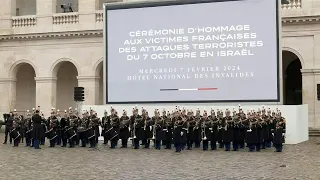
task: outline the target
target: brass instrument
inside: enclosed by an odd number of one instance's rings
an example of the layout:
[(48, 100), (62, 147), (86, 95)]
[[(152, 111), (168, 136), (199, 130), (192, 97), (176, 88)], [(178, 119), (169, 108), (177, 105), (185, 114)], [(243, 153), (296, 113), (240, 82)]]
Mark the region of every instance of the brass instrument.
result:
[(147, 118), (145, 117), (144, 116), (145, 121), (144, 122), (144, 131), (146, 131), (147, 122)]
[(156, 128), (158, 124), (157, 119), (154, 120), (153, 131), (153, 135), (152, 140), (155, 140), (156, 138)]
[(213, 121), (213, 118), (211, 121), (212, 126), (211, 131), (212, 134), (213, 132), (213, 127), (215, 127), (216, 125), (217, 129), (218, 130), (219, 130), (219, 126), (218, 128), (219, 124), (218, 126), (219, 120), (218, 118), (216, 121)]
[(120, 129), (122, 129), (128, 127), (128, 126), (130, 119), (128, 116), (122, 116), (122, 118), (120, 122), (120, 126), (119, 124)]
[(203, 135), (202, 140), (207, 140), (206, 133), (205, 129), (206, 129), (205, 119), (202, 124), (203, 131), (201, 132), (203, 133), (202, 137)]
[(187, 134), (189, 134), (189, 130), (190, 124), (187, 120)]
[(233, 116), (231, 120), (228, 120), (226, 117), (225, 122), (225, 127), (224, 128), (226, 132), (228, 129), (229, 123), (233, 122)]
[(134, 119), (133, 125), (132, 136), (128, 139), (131, 140), (136, 139), (137, 138), (135, 133), (136, 127), (136, 120)]
[(246, 131), (248, 132), (252, 132), (252, 129), (253, 125), (257, 125), (257, 120), (256, 122), (255, 118), (251, 118), (253, 119), (248, 119), (249, 121), (249, 130)]

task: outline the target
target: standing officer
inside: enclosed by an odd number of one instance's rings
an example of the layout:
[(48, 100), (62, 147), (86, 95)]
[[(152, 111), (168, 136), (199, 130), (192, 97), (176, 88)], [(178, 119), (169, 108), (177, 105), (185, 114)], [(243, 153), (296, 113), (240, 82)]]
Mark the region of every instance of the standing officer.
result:
[(13, 127), (13, 123), (14, 119), (12, 111), (11, 113), (10, 111), (9, 115), (3, 115), (6, 116), (5, 121), (6, 126), (5, 129), (5, 140), (3, 144), (7, 144), (7, 139), (9, 134), (9, 138), (10, 144), (12, 144), (12, 140), (10, 132), (11, 131)]
[(42, 135), (43, 128), (41, 124), (42, 120), (41, 116), (38, 114), (40, 113), (39, 110), (36, 110), (34, 116), (33, 114), (32, 118), (34, 133), (34, 145), (35, 149), (41, 149), (40, 146), (40, 139), (42, 139), (41, 135)]

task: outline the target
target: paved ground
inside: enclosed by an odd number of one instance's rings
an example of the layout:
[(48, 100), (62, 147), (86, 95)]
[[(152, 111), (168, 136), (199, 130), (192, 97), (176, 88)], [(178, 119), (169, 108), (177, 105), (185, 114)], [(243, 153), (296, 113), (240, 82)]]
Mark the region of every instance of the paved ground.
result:
[[(94, 151), (78, 147), (73, 149), (57, 147), (52, 149), (45, 146), (40, 151), (22, 146), (16, 148), (9, 144), (5, 145), (0, 144), (0, 179), (10, 180), (35, 179), (39, 180), (52, 179), (70, 180), (83, 179), (87, 180), (112, 179), (144, 179), (148, 180), (159, 179), (240, 179), (248, 180), (255, 179), (285, 180), (288, 179), (299, 179), (303, 180), (312, 179), (316, 180), (320, 179), (320, 145), (317, 145), (320, 139), (313, 138), (307, 142), (297, 145), (285, 145), (283, 153), (275, 153), (272, 149), (261, 152), (250, 153), (245, 151), (239, 152), (210, 151), (204, 152), (200, 150), (184, 151), (178, 154), (170, 150), (164, 150), (142, 149), (138, 150), (128, 149), (117, 149), (111, 150), (107, 147), (103, 145), (99, 145), (99, 150)], [(4, 133), (0, 133), (0, 141), (2, 142), (4, 137)]]

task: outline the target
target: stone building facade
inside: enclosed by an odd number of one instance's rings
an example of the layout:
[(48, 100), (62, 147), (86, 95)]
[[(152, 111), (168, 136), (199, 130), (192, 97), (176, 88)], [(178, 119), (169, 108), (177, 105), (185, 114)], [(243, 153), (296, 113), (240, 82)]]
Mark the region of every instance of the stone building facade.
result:
[[(102, 4), (113, 0), (1, 0), (0, 13), (0, 89), (1, 95), (0, 112), (6, 112), (13, 109), (20, 111), (25, 111), (39, 105), (45, 112), (54, 107), (62, 110), (75, 106), (73, 99), (73, 87), (78, 86), (85, 87), (85, 104), (103, 104), (103, 57), (104, 53), (103, 38), (103, 17)], [(320, 104), (317, 98), (317, 84), (320, 84), (320, 59), (320, 38), (320, 0), (289, 0), (290, 3), (281, 6), (282, 26), (282, 58), (283, 100), (284, 104), (308, 104), (309, 110), (309, 127), (320, 128)], [(74, 12), (66, 13), (61, 13), (60, 4), (71, 3)]]

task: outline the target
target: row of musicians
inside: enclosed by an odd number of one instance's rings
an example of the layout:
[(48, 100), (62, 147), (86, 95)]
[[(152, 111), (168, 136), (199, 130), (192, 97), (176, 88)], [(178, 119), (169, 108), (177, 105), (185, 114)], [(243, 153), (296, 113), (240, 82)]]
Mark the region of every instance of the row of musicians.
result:
[[(119, 138), (122, 139), (122, 147), (127, 147), (127, 141), (129, 137), (133, 140), (134, 149), (138, 149), (140, 144), (139, 141), (142, 141), (146, 148), (150, 148), (150, 140), (154, 140), (156, 149), (161, 149), (161, 142), (166, 145), (166, 149), (171, 149), (171, 145), (174, 144), (178, 153), (187, 146), (187, 149), (192, 149), (193, 145), (196, 147), (200, 147), (201, 140), (203, 143), (203, 150), (208, 150), (210, 141), (212, 150), (217, 149), (216, 143), (219, 142), (220, 148), (226, 147), (226, 151), (230, 151), (231, 142), (233, 146), (233, 150), (237, 151), (240, 148), (244, 148), (246, 142), (250, 151), (259, 150), (262, 148), (271, 147), (272, 142), (275, 144), (284, 144), (285, 123), (284, 119), (280, 117), (263, 116), (259, 118), (252, 117), (248, 118), (242, 118), (238, 116), (233, 117), (229, 116), (219, 118), (207, 116), (200, 117), (190, 116), (176, 116), (172, 118), (157, 115), (151, 118), (147, 116), (136, 115), (131, 117), (125, 116), (119, 117), (113, 114), (114, 115), (102, 117), (103, 133), (106, 145), (110, 139), (111, 143), (111, 148), (114, 148)], [(280, 133), (282, 136), (274, 136)], [(276, 151), (280, 151), (278, 147)]]
[[(103, 127), (102, 135), (104, 136), (104, 142), (106, 145), (110, 139), (111, 143), (111, 148), (115, 148), (119, 139), (122, 139), (122, 147), (126, 149), (128, 140), (131, 138), (135, 149), (139, 149), (140, 141), (142, 141), (146, 148), (150, 148), (150, 141), (154, 139), (156, 149), (161, 149), (161, 142), (166, 145), (166, 149), (170, 149), (173, 142), (178, 152), (186, 147), (190, 150), (193, 145), (200, 148), (200, 142), (203, 141), (203, 149), (207, 151), (210, 141), (212, 150), (216, 149), (216, 142), (219, 142), (220, 148), (226, 147), (226, 151), (230, 151), (231, 142), (235, 151), (244, 147), (245, 141), (252, 152), (255, 148), (259, 151), (262, 144), (262, 148), (271, 147), (271, 142), (281, 145), (284, 141), (285, 125), (285, 121), (281, 118), (263, 117), (262, 121), (254, 118), (238, 119), (229, 116), (221, 118), (202, 117), (198, 118), (191, 116), (188, 117), (178, 116), (171, 118), (156, 116), (152, 118), (144, 116), (137, 115), (129, 117), (125, 116), (120, 117), (114, 115), (102, 117), (102, 123), (99, 118), (92, 116), (81, 118), (74, 116), (59, 119), (52, 115), (48, 120), (43, 119), (43, 133), (41, 133), (41, 145), (45, 143), (46, 132), (53, 132), (50, 139), (50, 145), (52, 148), (56, 144), (66, 147), (67, 141), (73, 147), (81, 141), (83, 148), (89, 140), (91, 147), (95, 147), (98, 142), (99, 132), (99, 125)], [(26, 127), (26, 146), (32, 146), (32, 124), (31, 119), (21, 120), (16, 120), (17, 124), (16, 129)], [(281, 132), (281, 136), (275, 136), (279, 133)]]

